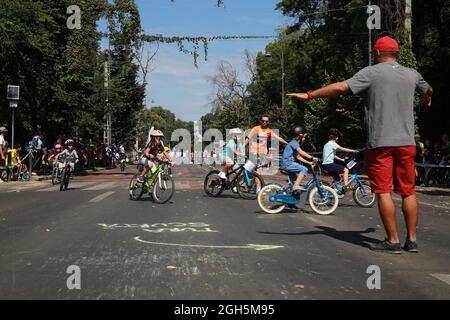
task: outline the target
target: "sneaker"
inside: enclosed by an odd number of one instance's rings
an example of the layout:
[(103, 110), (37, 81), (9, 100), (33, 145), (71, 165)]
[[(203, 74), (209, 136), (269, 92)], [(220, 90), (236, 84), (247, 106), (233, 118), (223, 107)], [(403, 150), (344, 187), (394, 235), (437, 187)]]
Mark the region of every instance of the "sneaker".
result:
[(294, 192), (305, 192), (308, 190), (303, 187), (301, 186), (298, 187), (294, 186), (293, 189)]
[(221, 171), (223, 172), (221, 172), (218, 174), (219, 178), (223, 179), (224, 180), (228, 179), (227, 178), (225, 172)]
[(138, 182), (140, 183), (144, 183), (144, 176), (140, 175), (137, 179)]
[(386, 238), (385, 240), (373, 245), (371, 245), (370, 249), (373, 251), (384, 252), (392, 254), (400, 254), (402, 253), (401, 248), (402, 250), (400, 243), (390, 243)]
[(404, 250), (411, 253), (418, 253), (418, 245), (416, 241), (406, 240), (406, 241), (403, 247), (401, 248)]

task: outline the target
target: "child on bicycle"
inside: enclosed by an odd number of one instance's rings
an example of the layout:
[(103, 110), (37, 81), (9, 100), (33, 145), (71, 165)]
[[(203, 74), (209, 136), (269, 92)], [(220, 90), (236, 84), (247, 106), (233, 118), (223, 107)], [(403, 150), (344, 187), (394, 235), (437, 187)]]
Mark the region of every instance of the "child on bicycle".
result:
[(162, 131), (158, 130), (153, 130), (151, 133), (151, 139), (143, 152), (143, 156), (141, 160), (141, 164), (144, 165), (144, 170), (142, 174), (138, 177), (138, 181), (142, 183), (144, 182), (144, 178), (152, 168), (156, 168), (155, 161), (162, 161), (164, 157), (168, 160), (172, 162), (172, 158), (165, 149), (163, 141), (164, 135)]
[[(48, 162), (51, 167), (54, 167), (56, 165), (57, 161), (56, 156), (60, 154), (62, 151), (62, 146), (60, 144), (56, 144), (54, 149), (54, 153), (48, 158)], [(63, 163), (64, 162), (62, 158), (59, 161)]]
[(294, 192), (306, 191), (301, 185), (302, 180), (307, 175), (308, 169), (304, 166), (299, 163), (300, 162), (312, 165), (319, 160), (301, 149), (301, 143), (303, 140), (305, 132), (305, 127), (299, 125), (292, 128), (292, 132), (293, 138), (286, 147), (283, 153), (281, 164), (281, 169), (289, 173), (290, 180), (295, 182), (293, 188)]
[(65, 143), (65, 144), (67, 148), (63, 151), (55, 156), (55, 160), (54, 160), (58, 165), (59, 169), (63, 169), (65, 162), (68, 162), (72, 173), (74, 172), (75, 164), (79, 162), (79, 158), (77, 152), (74, 147), (74, 142), (72, 139), (68, 139)]
[(223, 157), (225, 164), (223, 169), (218, 176), (222, 179), (226, 180), (228, 171), (235, 166), (235, 158), (241, 156), (246, 156), (243, 149), (242, 138), (243, 131), (238, 128), (234, 128), (229, 131), (229, 134), (233, 137), (227, 143), (223, 152)]
[(345, 163), (345, 160), (335, 155), (337, 151), (340, 151), (350, 153), (358, 153), (357, 150), (350, 149), (342, 147), (336, 142), (342, 137), (342, 133), (336, 128), (329, 129), (329, 141), (324, 147), (323, 151), (323, 155), (322, 168), (326, 171), (331, 175), (332, 175), (335, 181), (340, 181), (340, 175), (344, 174), (343, 190), (347, 190), (348, 188), (349, 169), (341, 164), (335, 163), (335, 160)]
[(11, 150), (11, 164), (17, 167), (17, 173), (20, 178), (20, 176), (23, 165), (20, 158), (20, 154), (22, 150), (22, 146), (19, 144), (17, 144), (15, 148)]

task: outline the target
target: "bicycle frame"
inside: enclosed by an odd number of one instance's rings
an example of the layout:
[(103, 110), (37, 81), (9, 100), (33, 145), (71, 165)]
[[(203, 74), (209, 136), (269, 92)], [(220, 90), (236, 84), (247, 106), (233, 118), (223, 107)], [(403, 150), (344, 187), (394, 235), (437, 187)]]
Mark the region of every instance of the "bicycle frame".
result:
[[(363, 194), (363, 195), (367, 195), (363, 184), (361, 180), (360, 179), (358, 174), (353, 174), (350, 178), (348, 182), (348, 184), (349, 186), (356, 182), (356, 185), (359, 186)], [(343, 188), (339, 188), (338, 183), (340, 183), (340, 181), (333, 181), (332, 185), (335, 190), (339, 192), (343, 191), (341, 189)]]
[(150, 190), (157, 178), (159, 179), (161, 171), (162, 172), (163, 172), (166, 164), (163, 163), (158, 166), (156, 170), (151, 176), (146, 178), (146, 180), (145, 185), (148, 190)]
[[(287, 194), (277, 194), (276, 196), (272, 196), (268, 199), (272, 202), (285, 203), (283, 204), (295, 205), (299, 203), (300, 203), (300, 199), (295, 198), (292, 194), (294, 185), (290, 178), (289, 177), (289, 182), (288, 186), (283, 188), (280, 192), (281, 193), (289, 193)], [(304, 185), (303, 186), (308, 192), (309, 194), (309, 188), (313, 185), (314, 185), (318, 188), (320, 196), (324, 197), (323, 191), (321, 187), (321, 184), (317, 177), (317, 173), (316, 173), (313, 168), (312, 175), (313, 175), (311, 179)]]
[[(247, 187), (252, 187), (252, 182), (251, 178), (249, 174), (249, 171), (245, 168), (245, 164), (242, 164), (237, 167), (237, 168), (232, 170), (232, 171), (227, 173), (227, 180), (229, 183), (229, 185), (233, 185), (241, 175), (243, 171), (246, 181)], [(263, 165), (259, 164), (261, 165), (257, 165), (253, 171), (255, 171), (259, 168), (263, 166)], [(230, 181), (228, 178), (234, 174), (236, 174), (234, 178)]]

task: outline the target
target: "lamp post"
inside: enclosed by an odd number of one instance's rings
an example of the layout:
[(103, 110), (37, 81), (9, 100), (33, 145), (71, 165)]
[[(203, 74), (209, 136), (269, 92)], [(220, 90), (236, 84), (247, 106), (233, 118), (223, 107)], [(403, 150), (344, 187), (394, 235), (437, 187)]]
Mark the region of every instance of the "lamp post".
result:
[[(285, 51), (284, 44), (284, 36), (286, 35), (284, 32), (283, 34), (280, 41), (281, 45), (281, 54), (280, 58), (281, 70), (282, 90), (281, 94), (282, 96), (282, 107), (286, 106), (285, 105), (285, 74), (286, 76), (285, 69), (285, 56), (284, 49)], [(265, 53), (265, 56), (267, 57), (271, 57), (273, 56), (269, 53)]]
[[(284, 50), (282, 49), (280, 60), (281, 67), (281, 71), (282, 89), (281, 93), (282, 97), (282, 107), (284, 107), (285, 103), (285, 63)], [(266, 52), (265, 57), (272, 57), (272, 54)]]
[(12, 113), (12, 117), (11, 144), (13, 150), (14, 148), (14, 141), (15, 135), (14, 137), (15, 127), (15, 117), (14, 119), (15, 114), (15, 110), (18, 106), (18, 101), (20, 97), (20, 87), (16, 85), (8, 85), (7, 90), (7, 98), (9, 101), (10, 106)]

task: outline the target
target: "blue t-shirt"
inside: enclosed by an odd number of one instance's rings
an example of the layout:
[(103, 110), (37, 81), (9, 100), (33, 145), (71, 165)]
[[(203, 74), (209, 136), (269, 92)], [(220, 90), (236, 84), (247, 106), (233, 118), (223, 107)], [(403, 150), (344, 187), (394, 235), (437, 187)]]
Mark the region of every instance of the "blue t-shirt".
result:
[(295, 161), (295, 156), (297, 152), (297, 150), (301, 147), (299, 143), (296, 139), (292, 139), (286, 147), (283, 153), (281, 164), (282, 167), (286, 167)]
[(241, 143), (237, 143), (232, 139), (228, 141), (223, 152), (223, 156), (234, 160), (235, 154), (234, 152), (236, 151), (239, 153), (243, 153), (243, 144)]
[(323, 159), (322, 164), (325, 165), (329, 164), (333, 164), (336, 156), (336, 152), (339, 147), (340, 149), (340, 147), (335, 141), (331, 140), (324, 146), (323, 153)]

